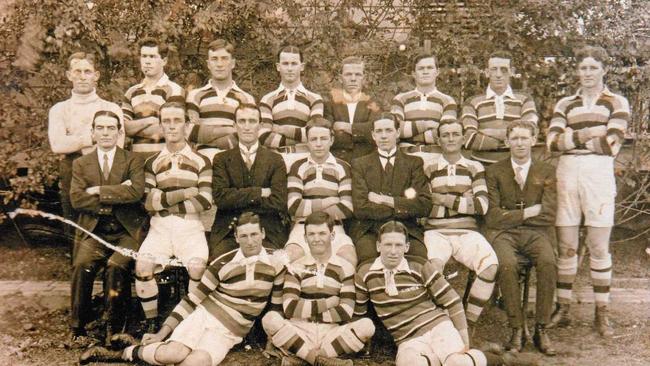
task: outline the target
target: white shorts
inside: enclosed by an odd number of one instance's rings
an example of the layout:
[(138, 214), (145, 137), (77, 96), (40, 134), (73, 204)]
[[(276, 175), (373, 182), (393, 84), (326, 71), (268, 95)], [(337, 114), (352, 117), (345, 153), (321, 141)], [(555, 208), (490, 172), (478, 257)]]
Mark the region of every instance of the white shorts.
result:
[(151, 222), (150, 229), (146, 237), (139, 250), (139, 254), (147, 254), (166, 259), (173, 257), (180, 259), (186, 266), (191, 258), (199, 258), (207, 261), (208, 257), (208, 247), (207, 242), (201, 221), (197, 219), (187, 219), (172, 215), (164, 217), (157, 216), (151, 217)]
[(478, 274), (487, 268), (492, 265), (498, 265), (498, 258), (492, 247), (482, 235), (476, 231), (463, 229), (444, 229), (442, 230), (427, 230), (424, 235), (424, 241), (427, 252), (428, 259), (437, 259), (445, 263), (453, 256), (454, 259)]
[[(288, 238), (287, 245), (292, 244), (296, 244), (300, 246), (303, 250), (305, 254), (311, 252), (305, 238), (304, 224), (296, 223), (290, 233)], [(337, 253), (343, 247), (347, 245), (352, 246), (352, 249), (354, 249), (354, 245), (351, 238), (346, 234), (344, 229), (342, 225), (334, 225), (334, 231), (335, 235), (332, 244), (332, 253)]]
[(584, 225), (595, 227), (612, 227), (614, 223), (616, 184), (614, 173), (614, 157), (590, 154), (589, 155), (562, 155), (559, 159), (556, 175), (557, 179), (557, 207), (556, 226), (580, 226), (583, 213), (585, 218)]
[(207, 352), (211, 357), (211, 365), (215, 366), (221, 363), (231, 348), (242, 341), (242, 338), (235, 335), (229, 330), (203, 307), (200, 304), (193, 312), (176, 327), (167, 342), (173, 341), (181, 343), (193, 350), (201, 350)]
[(398, 347), (396, 358), (396, 366), (412, 366), (399, 361), (404, 355), (411, 354), (420, 354), (428, 358), (432, 366), (442, 365), (451, 354), (464, 352), (465, 345), (459, 333), (450, 320), (445, 320), (426, 333), (420, 336), (401, 343)]

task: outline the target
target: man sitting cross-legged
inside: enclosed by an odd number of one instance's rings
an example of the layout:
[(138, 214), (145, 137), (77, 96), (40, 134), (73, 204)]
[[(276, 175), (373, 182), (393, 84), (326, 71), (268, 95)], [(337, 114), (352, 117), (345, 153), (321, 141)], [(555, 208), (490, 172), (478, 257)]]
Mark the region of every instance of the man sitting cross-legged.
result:
[(374, 325), (370, 319), (362, 318), (350, 323), (354, 308), (355, 299), (354, 278), (354, 268), (347, 260), (340, 257), (333, 252), (332, 244), (335, 239), (334, 222), (326, 212), (320, 211), (313, 213), (306, 218), (304, 226), (304, 235), (309, 247), (309, 252), (291, 265), (285, 276), (283, 295), (284, 316), (278, 312), (271, 311), (264, 316), (262, 323), (273, 344), (284, 352), (299, 357), (287, 356), (283, 357), (282, 365), (302, 365), (306, 363), (319, 365), (352, 365), (352, 360), (335, 359), (341, 354), (359, 352), (374, 333)]
[[(121, 350), (111, 350), (101, 347), (90, 348), (81, 355), (80, 363), (118, 360), (135, 361), (144, 361), (152, 365), (180, 364), (186, 366), (219, 365), (233, 346), (241, 342), (243, 337), (250, 331), (254, 321), (266, 306), (271, 293), (271, 310), (279, 310), (281, 305), (282, 285), (285, 272), (284, 266), (263, 248), (264, 230), (260, 225), (259, 215), (249, 212), (244, 212), (237, 221), (236, 238), (239, 248), (223, 255), (212, 263), (203, 275), (200, 285), (192, 290), (177, 306), (157, 334), (144, 334), (141, 345), (132, 344)], [(126, 342), (129, 338), (121, 335), (116, 338)], [(170, 335), (169, 339), (163, 342)]]

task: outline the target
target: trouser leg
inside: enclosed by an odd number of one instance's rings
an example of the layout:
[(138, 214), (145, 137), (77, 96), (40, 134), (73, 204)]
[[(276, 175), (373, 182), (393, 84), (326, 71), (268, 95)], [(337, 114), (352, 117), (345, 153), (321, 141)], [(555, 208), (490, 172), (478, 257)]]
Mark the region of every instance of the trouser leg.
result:
[(509, 321), (511, 327), (520, 329), (523, 325), (523, 319), (521, 309), (519, 278), (519, 270), (518, 261), (516, 255), (516, 241), (518, 238), (511, 234), (505, 233), (496, 238), (493, 243), (493, 246), (499, 262), (497, 280), (504, 302)]
[(537, 282), (536, 285), (536, 324), (549, 324), (551, 315), (553, 310), (553, 295), (555, 291), (557, 279), (557, 270), (555, 254), (551, 243), (546, 237), (536, 233), (531, 233), (524, 251), (531, 259), (536, 271)]

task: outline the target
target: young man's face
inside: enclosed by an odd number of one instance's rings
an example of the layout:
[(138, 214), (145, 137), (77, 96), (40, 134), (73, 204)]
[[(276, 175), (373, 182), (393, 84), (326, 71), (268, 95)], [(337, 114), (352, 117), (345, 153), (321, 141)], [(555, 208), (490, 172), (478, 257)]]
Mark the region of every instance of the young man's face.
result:
[(438, 130), (439, 136), (439, 142), (443, 152), (448, 154), (460, 152), (464, 141), (464, 139), (462, 131), (462, 127), (460, 123), (447, 123), (440, 126)]
[(235, 239), (239, 246), (244, 256), (248, 257), (256, 255), (260, 253), (262, 249), (262, 244), (265, 237), (264, 229), (257, 223), (247, 223), (236, 228)]
[(70, 63), (69, 68), (66, 72), (66, 77), (73, 83), (73, 91), (78, 94), (87, 94), (93, 91), (99, 78), (99, 72), (96, 71), (94, 66), (86, 59), (72, 59)]
[(602, 63), (598, 61), (591, 57), (587, 57), (581, 61), (578, 65), (578, 74), (580, 81), (581, 87), (586, 88), (592, 88), (602, 85), (604, 77), (606, 71)]
[(415, 66), (414, 73), (415, 82), (418, 87), (435, 85), (435, 82), (438, 75), (438, 71), (434, 57), (420, 59)]
[(511, 155), (514, 158), (521, 161), (527, 161), (531, 156), (532, 146), (535, 144), (536, 136), (533, 135), (530, 129), (526, 128), (514, 128), (510, 133), (510, 134), (507, 138), (507, 145), (510, 147)]
[(235, 60), (231, 54), (223, 48), (213, 51), (208, 51), (208, 56), (207, 65), (213, 79), (218, 80), (227, 80), (232, 78), (232, 71), (235, 66)]
[(395, 232), (389, 232), (381, 235), (381, 236), (377, 242), (377, 251), (378, 251), (382, 262), (385, 268), (390, 269), (396, 268), (402, 260), (409, 249), (409, 244), (406, 237), (403, 233)]
[(304, 65), (301, 60), (299, 54), (293, 53), (281, 52), (279, 57), (279, 61), (276, 65), (276, 69), (280, 74), (282, 83), (289, 84), (299, 82), (301, 77), (301, 73), (304, 69)]
[(313, 159), (318, 161), (325, 158), (329, 155), (331, 147), (333, 143), (333, 138), (329, 129), (322, 127), (311, 127), (307, 135), (307, 141), (310, 154)]
[(488, 72), (489, 82), (490, 88), (495, 91), (505, 91), (510, 84), (510, 78), (512, 74), (511, 65), (510, 59), (495, 57), (488, 59), (488, 67), (487, 74)]
[(398, 138), (399, 138), (400, 130), (395, 127), (395, 123), (391, 120), (386, 119), (382, 120), (376, 121), (375, 120), (374, 125), (372, 132), (372, 137), (376, 144), (379, 149), (387, 152), (392, 150), (397, 144)]
[(118, 121), (113, 117), (101, 115), (94, 119), (94, 126), (92, 130), (92, 135), (93, 139), (102, 150), (110, 150), (117, 145), (118, 138), (120, 131), (118, 128)]
[(334, 232), (329, 229), (327, 223), (323, 223), (318, 225), (310, 224), (305, 226), (305, 239), (310, 249), (310, 253), (317, 256), (324, 254), (331, 250), (331, 244), (334, 237)]
[(249, 108), (238, 109), (235, 117), (236, 121), (235, 126), (239, 141), (246, 145), (253, 144), (258, 140), (258, 132), (260, 128), (260, 122), (259, 113), (256, 109)]
[(164, 71), (164, 67), (167, 62), (167, 58), (163, 58), (160, 54), (157, 46), (151, 47), (147, 46), (143, 46), (140, 50), (140, 64), (142, 73), (147, 77), (161, 77)]
[(353, 95), (361, 92), (364, 82), (365, 75), (364, 74), (364, 64), (345, 64), (342, 68), (341, 79), (344, 89), (348, 93)]
[(185, 120), (185, 111), (181, 108), (170, 107), (172, 108), (164, 108), (160, 110), (160, 122), (166, 141), (170, 143), (177, 143), (183, 141), (185, 138), (185, 129), (186, 125)]

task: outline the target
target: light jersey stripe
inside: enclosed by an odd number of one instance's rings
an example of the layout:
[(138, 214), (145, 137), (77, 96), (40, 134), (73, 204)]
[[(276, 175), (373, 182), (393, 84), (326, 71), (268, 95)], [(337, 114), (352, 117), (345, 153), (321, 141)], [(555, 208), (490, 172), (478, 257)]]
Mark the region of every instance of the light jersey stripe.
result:
[(283, 265), (259, 260), (255, 262), (254, 273), (254, 280), (251, 284), (246, 282), (246, 267), (235, 260), (239, 248), (221, 256), (211, 263), (204, 274), (199, 285), (184, 298), (174, 309), (164, 323), (173, 329), (193, 311), (199, 305), (203, 307), (235, 335), (243, 337), (251, 330), (254, 320), (258, 317), (269, 301), (269, 294), (271, 302), (270, 310), (281, 311), (282, 301), (282, 291), (285, 269)]
[(348, 163), (330, 154), (326, 161), (320, 166), (309, 157), (298, 160), (291, 167), (288, 177), (288, 210), (294, 221), (302, 220), (313, 212), (322, 211), (326, 212), (335, 220), (342, 220), (352, 217), (353, 208), (351, 192), (351, 169)]
[[(457, 105), (453, 97), (445, 94), (436, 89), (430, 92), (425, 95), (416, 89), (396, 95), (393, 99), (391, 109), (391, 113), (400, 121), (401, 131), (401, 141), (411, 143), (424, 143), (433, 144), (437, 142), (438, 136), (437, 126), (440, 122), (454, 120), (457, 118)], [(435, 121), (435, 128), (426, 128), (421, 122)]]
[(457, 329), (466, 329), (467, 325), (461, 300), (459, 296), (439, 272), (429, 263), (424, 263), (413, 261), (408, 262), (408, 271), (400, 270), (395, 275), (395, 283), (399, 293), (395, 296), (389, 296), (385, 290), (385, 279), (383, 268), (375, 269), (378, 259), (374, 262), (361, 265), (355, 276), (355, 284), (357, 296), (355, 311), (355, 316), (362, 316), (366, 315), (368, 299), (372, 302), (379, 318), (387, 328), (398, 345), (407, 340), (422, 335), (444, 320), (451, 319)]
[(485, 215), (488, 208), (488, 195), (484, 166), (479, 162), (463, 157), (454, 164), (450, 164), (441, 153), (438, 158), (425, 165), (424, 170), (429, 180), (432, 193), (444, 195), (444, 204), (433, 204), (432, 210), (424, 226), (425, 230), (434, 229), (467, 229), (478, 230), (475, 215)]
[[(161, 151), (148, 158), (145, 164), (145, 207), (150, 213), (161, 216), (174, 215), (185, 218), (198, 218), (197, 213), (210, 209), (212, 205), (212, 166), (207, 158), (186, 145), (183, 149), (173, 154), (165, 148)], [(198, 195), (185, 199), (185, 192), (186, 188), (198, 188)]]
[(255, 104), (255, 98), (237, 86), (234, 82), (225, 95), (220, 97), (211, 81), (202, 87), (189, 92), (187, 96), (187, 113), (191, 124), (189, 140), (197, 144), (197, 149), (210, 148), (216, 148), (224, 150), (235, 147), (237, 143), (235, 125), (235, 112), (238, 106), (243, 103), (250, 104)]
[(558, 151), (577, 154), (588, 153), (613, 156), (617, 155), (621, 147), (630, 117), (630, 109), (628, 101), (624, 96), (610, 92), (606, 87), (595, 101), (593, 106), (585, 105), (580, 89), (575, 95), (563, 98), (556, 104), (549, 128), (547, 143), (551, 151)]
[(131, 148), (133, 152), (154, 153), (160, 151), (164, 146), (164, 138), (159, 123), (159, 112), (160, 108), (164, 103), (174, 101), (185, 102), (185, 92), (183, 88), (177, 84), (169, 80), (168, 75), (164, 74), (152, 89), (146, 89), (143, 83), (136, 84), (128, 89), (124, 96), (124, 100), (122, 104), (122, 108), (127, 136), (132, 138), (133, 142)]

